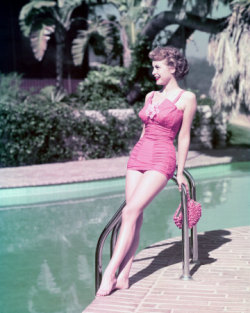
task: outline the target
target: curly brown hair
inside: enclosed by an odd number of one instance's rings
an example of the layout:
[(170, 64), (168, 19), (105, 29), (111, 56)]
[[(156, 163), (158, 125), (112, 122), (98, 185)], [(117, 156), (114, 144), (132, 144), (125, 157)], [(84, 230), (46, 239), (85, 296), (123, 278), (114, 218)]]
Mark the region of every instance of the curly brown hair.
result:
[(187, 60), (183, 54), (176, 48), (171, 46), (162, 47), (158, 46), (153, 50), (149, 53), (149, 58), (153, 60), (154, 61), (161, 61), (165, 59), (168, 66), (174, 67), (175, 71), (174, 75), (176, 79), (182, 79), (189, 71), (189, 66)]

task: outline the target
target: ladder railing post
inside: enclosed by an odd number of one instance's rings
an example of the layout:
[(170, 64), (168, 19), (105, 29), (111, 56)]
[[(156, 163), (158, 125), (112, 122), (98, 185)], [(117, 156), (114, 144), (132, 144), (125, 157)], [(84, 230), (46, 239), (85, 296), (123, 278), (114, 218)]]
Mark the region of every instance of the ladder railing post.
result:
[[(199, 263), (198, 256), (198, 244), (197, 229), (197, 225), (195, 225), (191, 230), (191, 243), (192, 259), (192, 263)], [(190, 198), (196, 201), (196, 187), (195, 182), (191, 174), (186, 170), (184, 170), (184, 174), (185, 176), (188, 180), (190, 188)]]
[(190, 257), (189, 238), (188, 218), (187, 209), (187, 194), (186, 189), (184, 184), (182, 184), (181, 189), (181, 204), (183, 221), (182, 226), (182, 239), (183, 259), (183, 272), (180, 278), (183, 280), (190, 280), (193, 278), (190, 276), (189, 261)]

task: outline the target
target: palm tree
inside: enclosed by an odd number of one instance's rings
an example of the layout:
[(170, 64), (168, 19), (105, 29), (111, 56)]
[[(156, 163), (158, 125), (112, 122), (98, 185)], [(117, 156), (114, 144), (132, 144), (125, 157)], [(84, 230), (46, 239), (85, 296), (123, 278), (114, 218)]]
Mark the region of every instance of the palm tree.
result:
[(216, 35), (211, 36), (209, 44), (208, 56), (209, 62), (215, 66), (216, 72), (211, 84), (210, 95), (215, 100), (214, 111), (216, 116), (215, 125), (218, 135), (219, 145), (225, 145), (227, 129), (227, 123), (232, 114), (236, 115), (239, 113), (246, 115), (250, 115), (250, 94), (249, 90), (250, 72), (249, 66), (250, 60), (249, 48), (250, 30), (250, 4), (248, 0), (239, 0), (233, 2), (232, 9), (232, 13), (228, 19), (227, 27), (221, 32)]
[(40, 62), (43, 58), (51, 35), (54, 34), (56, 43), (56, 84), (57, 90), (63, 90), (63, 70), (64, 48), (66, 34), (75, 20), (72, 18), (72, 14), (75, 8), (81, 5), (83, 0), (65, 0), (45, 1), (33, 0), (22, 7), (19, 15), (19, 19), (21, 30), (25, 36), (30, 38), (31, 45), (35, 58)]
[(123, 48), (123, 64), (126, 69), (131, 65), (132, 59), (132, 52), (138, 42), (138, 38), (141, 34), (141, 30), (146, 24), (153, 13), (156, 4), (158, 0), (149, 0), (145, 1), (131, 0), (112, 0), (108, 2), (113, 5), (116, 9), (118, 13), (118, 20), (115, 24), (120, 34), (120, 38)]
[(105, 41), (108, 51), (112, 51), (112, 45), (117, 44), (112, 42), (111, 27), (115, 28), (120, 35), (120, 40), (122, 45), (123, 55), (123, 65), (126, 69), (131, 65), (132, 57), (132, 52), (136, 44), (142, 28), (145, 26), (153, 12), (156, 4), (158, 0), (146, 0), (142, 1), (138, 0), (109, 0), (106, 4), (112, 5), (116, 11), (116, 17), (113, 16), (105, 19), (94, 21), (89, 21), (89, 28), (85, 31), (79, 31), (77, 38), (73, 41), (72, 52), (74, 63), (76, 65), (80, 65), (87, 47), (93, 34), (97, 33), (107, 40)]
[[(218, 0), (168, 0), (166, 3), (166, 10), (154, 15), (152, 13), (147, 22), (141, 30), (141, 37), (147, 39), (145, 40), (151, 44), (141, 48), (139, 56), (137, 57), (141, 58), (141, 55), (148, 55), (148, 50), (152, 48), (152, 45), (157, 44), (158, 38), (164, 31), (167, 35), (163, 36), (163, 41), (159, 44), (164, 45), (171, 45), (183, 50), (184, 55), (187, 42), (193, 33), (197, 30), (204, 32), (216, 34), (224, 27), (226, 26), (227, 18), (221, 18), (215, 19), (206, 17), (215, 9), (218, 4)], [(135, 83), (127, 95), (127, 99), (130, 103), (134, 103), (140, 96), (140, 89)], [(167, 27), (173, 25), (177, 25), (175, 32), (168, 31)], [(225, 3), (231, 0), (223, 0)], [(141, 75), (136, 75), (140, 79)]]

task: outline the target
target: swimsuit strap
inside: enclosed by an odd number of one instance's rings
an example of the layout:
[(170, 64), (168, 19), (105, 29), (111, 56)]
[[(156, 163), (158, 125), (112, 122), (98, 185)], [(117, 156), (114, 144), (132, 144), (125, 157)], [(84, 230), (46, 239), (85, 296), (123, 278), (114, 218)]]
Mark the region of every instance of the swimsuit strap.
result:
[(172, 103), (174, 104), (179, 100), (181, 96), (185, 91), (186, 90), (181, 90), (179, 94), (177, 96)]

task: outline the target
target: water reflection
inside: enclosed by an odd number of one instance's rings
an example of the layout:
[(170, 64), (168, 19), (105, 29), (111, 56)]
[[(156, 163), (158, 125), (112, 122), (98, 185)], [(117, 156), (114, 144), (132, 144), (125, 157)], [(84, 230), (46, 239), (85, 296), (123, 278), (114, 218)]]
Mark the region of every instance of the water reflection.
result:
[(78, 279), (84, 281), (88, 280), (90, 281), (92, 280), (91, 273), (91, 269), (88, 262), (86, 255), (79, 255), (78, 258), (78, 271), (79, 275)]
[[(94, 256), (96, 243), (101, 230), (117, 208), (122, 200), (122, 195), (118, 195), (57, 204), (31, 206), (1, 211), (0, 228), (1, 237), (0, 256), (0, 312), (62, 313), (67, 312), (80, 312), (88, 303), (94, 294), (93, 284), (94, 280)], [(105, 255), (109, 253), (106, 248)]]
[(230, 178), (223, 178), (223, 179), (211, 181), (209, 183), (208, 182), (206, 187), (205, 187), (203, 182), (202, 194), (201, 198), (204, 205), (209, 204), (209, 205), (213, 205), (213, 204), (217, 205), (226, 201), (227, 201), (228, 193), (231, 192), (231, 187), (232, 183)]

